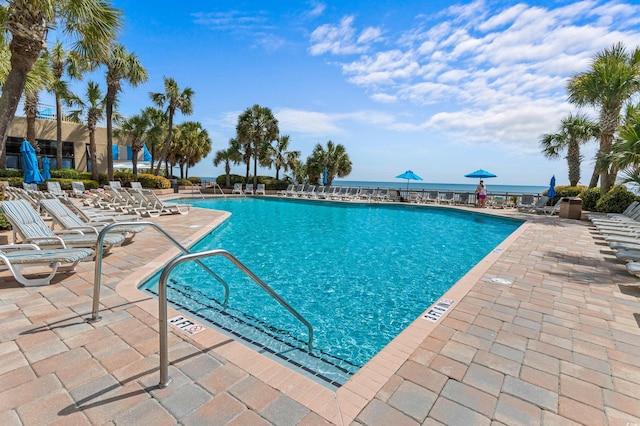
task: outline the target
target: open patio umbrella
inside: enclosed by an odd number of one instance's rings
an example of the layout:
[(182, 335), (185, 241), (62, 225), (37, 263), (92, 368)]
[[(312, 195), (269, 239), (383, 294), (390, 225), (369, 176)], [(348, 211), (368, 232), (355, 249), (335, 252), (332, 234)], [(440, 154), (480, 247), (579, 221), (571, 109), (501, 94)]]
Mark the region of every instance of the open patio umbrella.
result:
[(38, 167), (38, 163), (35, 151), (28, 140), (24, 140), (21, 145), (21, 149), (23, 164), (24, 179), (24, 183), (30, 184), (31, 183), (41, 184), (45, 182), (40, 172)]
[(51, 179), (50, 168), (50, 160), (48, 157), (44, 157), (42, 161), (43, 169), (43, 171), (42, 176), (44, 180), (48, 180)]
[(471, 173), (464, 175), (464, 177), (471, 178), (478, 178), (480, 179), (497, 177), (496, 175), (485, 170), (481, 169), (480, 169)]
[(556, 180), (554, 175), (553, 175), (550, 181), (550, 186), (548, 190), (547, 197), (551, 198), (555, 197), (556, 193), (555, 190), (555, 186)]
[(398, 178), (403, 179), (407, 179), (407, 191), (409, 187), (409, 181), (412, 180), (423, 180), (420, 176), (416, 175), (413, 171), (409, 170), (408, 170), (403, 173), (395, 177)]

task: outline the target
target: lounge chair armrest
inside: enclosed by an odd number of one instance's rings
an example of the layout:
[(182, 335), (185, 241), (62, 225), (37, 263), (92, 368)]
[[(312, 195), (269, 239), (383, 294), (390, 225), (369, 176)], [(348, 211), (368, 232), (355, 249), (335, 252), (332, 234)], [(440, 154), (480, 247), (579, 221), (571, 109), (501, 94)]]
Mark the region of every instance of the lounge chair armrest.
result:
[(72, 227), (66, 230), (67, 231), (78, 231), (82, 234), (90, 233), (94, 233), (97, 235), (99, 232), (96, 227), (88, 226), (84, 226), (80, 227)]
[(40, 248), (35, 244), (31, 244), (17, 243), (19, 244), (14, 244), (0, 245), (0, 250), (7, 252), (9, 251), (18, 250), (30, 250), (28, 249), (36, 250), (40, 250)]
[(44, 242), (54, 240), (58, 241), (58, 244), (63, 248), (67, 248), (66, 245), (61, 237), (55, 236), (47, 236), (45, 237), (40, 237), (28, 238), (23, 241), (23, 243), (33, 243), (37, 245), (39, 241)]
[(52, 231), (57, 235), (74, 234), (78, 234), (82, 235), (84, 233), (80, 230), (72, 229), (74, 230), (68, 229), (70, 230), (60, 230)]

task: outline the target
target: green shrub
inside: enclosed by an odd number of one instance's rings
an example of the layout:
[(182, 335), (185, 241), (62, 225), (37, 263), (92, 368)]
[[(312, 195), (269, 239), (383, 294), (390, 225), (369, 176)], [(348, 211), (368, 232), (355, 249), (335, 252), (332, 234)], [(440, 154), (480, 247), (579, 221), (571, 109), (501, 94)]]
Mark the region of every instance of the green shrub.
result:
[(11, 225), (10, 224), (2, 213), (0, 211), (0, 230), (9, 230), (11, 229)]
[(24, 173), (20, 170), (16, 169), (0, 169), (0, 178), (13, 178), (22, 177)]
[(144, 188), (161, 189), (166, 189), (171, 188), (171, 181), (168, 179), (161, 176), (157, 176), (150, 174), (138, 174), (138, 180)]
[(52, 178), (63, 179), (69, 179), (76, 180), (78, 179), (80, 174), (77, 170), (73, 169), (52, 169), (50, 171)]
[[(560, 198), (567, 197), (578, 197), (580, 193), (582, 193), (587, 187), (583, 185), (574, 187), (570, 186), (555, 186), (556, 195), (550, 198), (547, 204), (548, 205), (552, 206), (556, 204)], [(547, 195), (548, 191), (544, 191), (541, 195)]]
[(180, 178), (182, 179), (178, 179), (178, 185), (181, 186), (192, 186), (192, 181), (188, 179)]
[(276, 180), (275, 178), (267, 176), (258, 176), (258, 183), (265, 183), (265, 189), (270, 190), (282, 190), (286, 189), (291, 182), (284, 180)]
[[(234, 174), (230, 174), (230, 184), (232, 188), (235, 183), (239, 183), (244, 184), (246, 179), (242, 176)], [(223, 174), (216, 178), (216, 183), (222, 187), (226, 187), (226, 176), (227, 175)]]
[(92, 176), (90, 172), (79, 172), (77, 178), (79, 180), (88, 180), (92, 179)]
[(193, 176), (188, 178), (192, 183), (196, 185), (200, 185), (202, 181), (202, 178), (195, 176)]
[(596, 206), (597, 211), (611, 213), (621, 213), (634, 201), (638, 199), (636, 195), (628, 191), (625, 185), (616, 185), (608, 192), (601, 197), (597, 203)]
[(10, 186), (15, 187), (22, 188), (23, 180), (23, 178), (21, 177), (10, 177), (2, 180), (6, 180), (9, 184)]
[(596, 188), (590, 188), (586, 189), (577, 196), (582, 199), (582, 206), (583, 210), (590, 211), (597, 211), (597, 206), (596, 208), (597, 203), (600, 198), (600, 192), (599, 188), (595, 187)]

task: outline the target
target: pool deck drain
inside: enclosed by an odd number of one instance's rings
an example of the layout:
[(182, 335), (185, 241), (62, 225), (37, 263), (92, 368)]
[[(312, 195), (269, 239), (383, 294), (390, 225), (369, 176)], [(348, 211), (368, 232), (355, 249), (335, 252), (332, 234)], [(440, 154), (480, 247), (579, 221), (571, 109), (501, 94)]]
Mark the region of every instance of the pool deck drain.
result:
[[(81, 263), (75, 275), (59, 274), (49, 287), (23, 288), (4, 270), (0, 274), (0, 425), (77, 424), (133, 424), (142, 420), (156, 424), (404, 424), (439, 423), (566, 424), (623, 425), (640, 423), (640, 292), (638, 279), (630, 275), (587, 222), (498, 210), (489, 212), (531, 219), (443, 297), (456, 301), (435, 324), (420, 318), (341, 388), (334, 392), (209, 328), (190, 336), (172, 330), (169, 336), (172, 383), (165, 389), (153, 389), (158, 380), (157, 302), (134, 287), (176, 254), (159, 235), (146, 231), (136, 236), (134, 243), (116, 249), (105, 258), (101, 310), (102, 321), (91, 325), (84, 321), (90, 314), (94, 263)], [(187, 216), (164, 216), (152, 219), (174, 236), (196, 241), (224, 218), (218, 213), (193, 208)], [(493, 277), (511, 280), (511, 286), (490, 282)]]

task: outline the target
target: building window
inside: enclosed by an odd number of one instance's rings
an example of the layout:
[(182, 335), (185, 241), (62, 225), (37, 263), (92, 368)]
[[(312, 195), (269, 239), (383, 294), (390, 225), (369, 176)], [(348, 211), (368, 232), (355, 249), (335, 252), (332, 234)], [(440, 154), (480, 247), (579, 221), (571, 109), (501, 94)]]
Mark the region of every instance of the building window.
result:
[[(8, 137), (6, 145), (6, 164), (8, 168), (22, 169), (22, 156), (20, 150), (24, 138)], [(51, 169), (59, 169), (56, 158), (57, 150), (57, 141), (47, 140), (37, 140), (38, 146), (34, 148), (39, 159), (43, 157), (49, 157), (51, 161)], [(63, 168), (75, 168), (74, 155), (74, 143), (62, 141), (62, 164)]]

